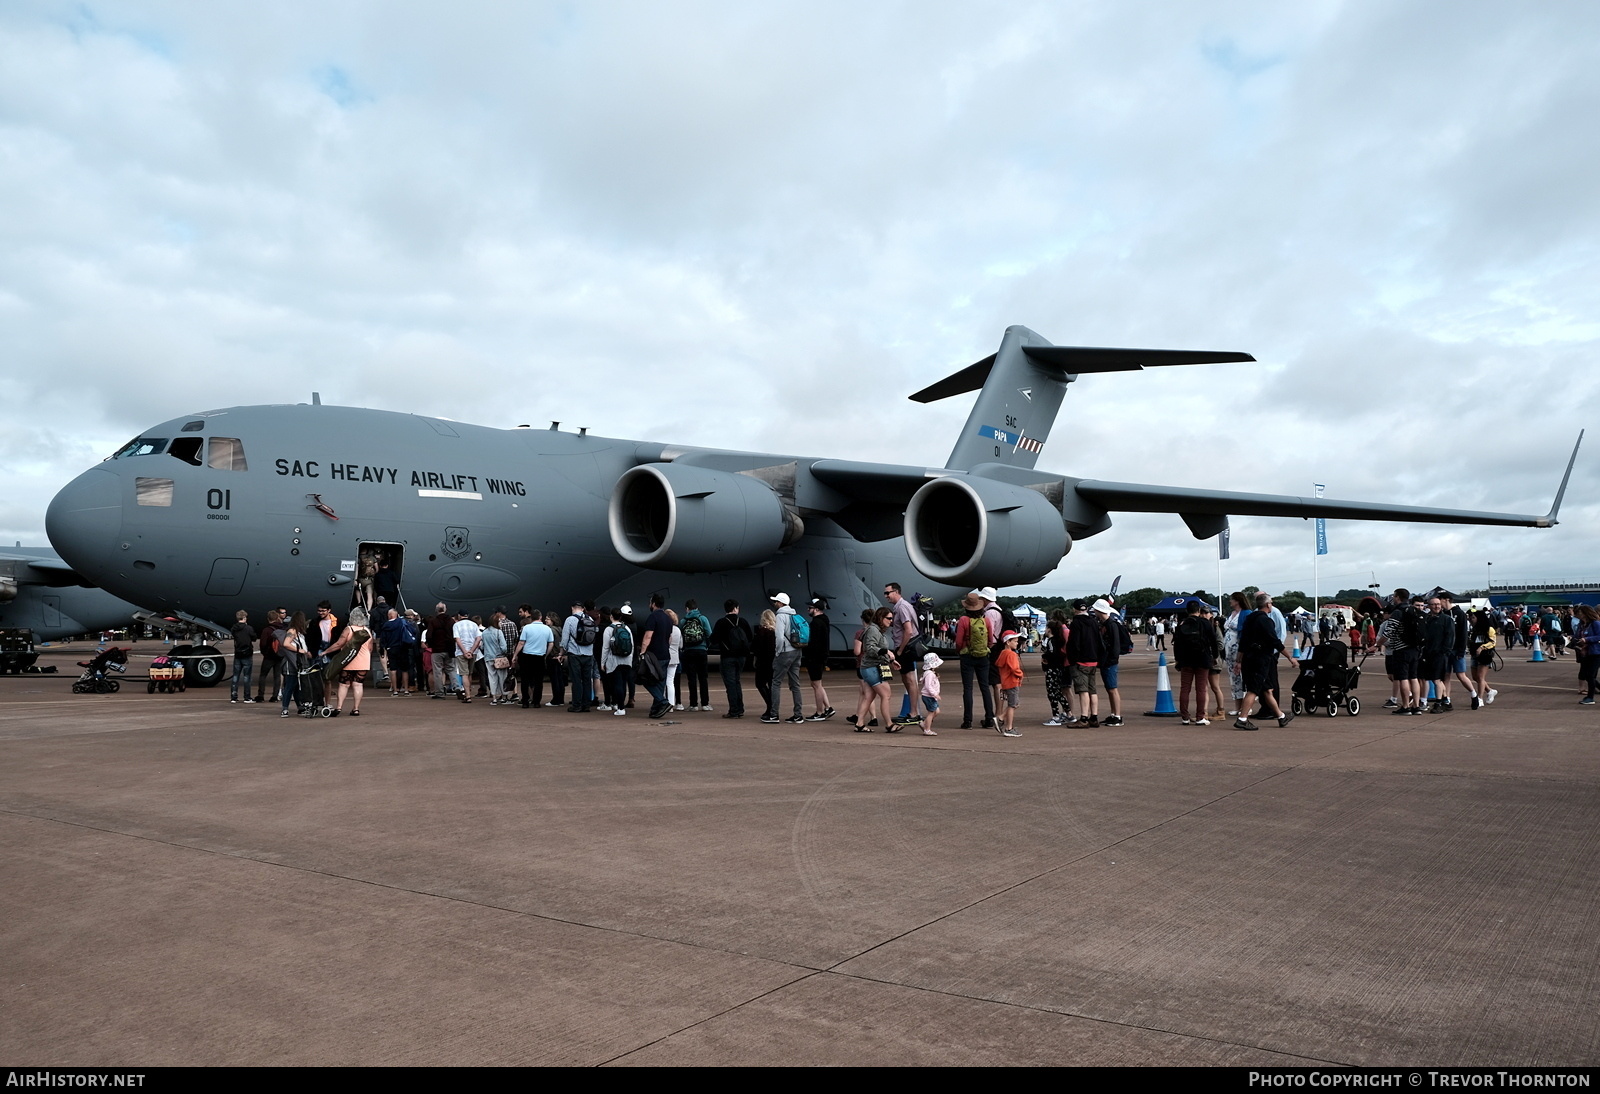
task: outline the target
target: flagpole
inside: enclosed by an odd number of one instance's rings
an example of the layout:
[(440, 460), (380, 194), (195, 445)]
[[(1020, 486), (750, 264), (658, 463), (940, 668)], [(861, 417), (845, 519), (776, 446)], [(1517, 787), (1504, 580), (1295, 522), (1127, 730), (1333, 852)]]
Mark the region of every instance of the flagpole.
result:
[[(1316, 519), (1315, 550), (1314, 558), (1313, 623), (1319, 623), (1320, 603), (1320, 558), (1327, 550), (1325, 518), (1319, 517)], [(1315, 496), (1320, 499), (1324, 496), (1325, 484), (1314, 483)]]

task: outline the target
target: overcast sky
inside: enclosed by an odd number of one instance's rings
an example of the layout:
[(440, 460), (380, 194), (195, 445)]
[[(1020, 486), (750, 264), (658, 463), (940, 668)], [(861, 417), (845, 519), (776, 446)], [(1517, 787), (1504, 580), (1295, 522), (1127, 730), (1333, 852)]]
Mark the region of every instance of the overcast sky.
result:
[[(994, 351), (1005, 325), (1022, 323), (1060, 344), (1247, 350), (1261, 362), (1087, 377), (1074, 384), (1040, 466), (1079, 476), (1303, 495), (1321, 481), (1333, 497), (1529, 512), (1546, 510), (1575, 436), (1600, 406), (1600, 6), (1592, 3), (549, 3), (63, 3), (5, 0), (0, 28), (0, 541), (43, 542), (43, 512), (56, 489), (149, 424), (208, 407), (309, 400), (428, 413), (500, 427), (553, 420), (620, 437), (942, 466), (974, 396), (922, 407), (906, 395)], [(1600, 435), (1581, 454), (1557, 530), (1540, 531), (1333, 522), (1321, 585), (1481, 586), (1490, 561), (1497, 581), (1600, 578)], [(1194, 541), (1177, 516), (1121, 516), (1112, 531), (1078, 544), (1041, 592), (1147, 586), (1217, 588), (1215, 541)], [(1312, 589), (1312, 530), (1300, 521), (1236, 518), (1224, 585)]]

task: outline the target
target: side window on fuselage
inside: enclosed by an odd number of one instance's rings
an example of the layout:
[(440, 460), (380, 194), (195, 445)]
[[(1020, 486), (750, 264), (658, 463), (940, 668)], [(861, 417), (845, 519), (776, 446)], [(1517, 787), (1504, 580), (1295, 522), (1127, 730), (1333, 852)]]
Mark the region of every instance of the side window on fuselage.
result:
[(136, 477), (135, 482), (136, 503), (140, 506), (170, 507), (173, 501), (174, 481), (170, 478)]
[(247, 470), (247, 464), (241, 440), (236, 438), (218, 437), (214, 436), (209, 439), (207, 463), (210, 468), (242, 472)]

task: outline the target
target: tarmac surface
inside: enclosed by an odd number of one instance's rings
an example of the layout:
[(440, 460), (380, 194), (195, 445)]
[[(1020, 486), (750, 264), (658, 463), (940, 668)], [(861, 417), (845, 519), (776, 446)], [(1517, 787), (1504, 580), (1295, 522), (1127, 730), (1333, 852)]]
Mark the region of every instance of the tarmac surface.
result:
[[(1142, 650), (1124, 661), (1125, 728), (1046, 729), (1042, 676), (1029, 655), (1019, 740), (959, 729), (960, 677), (947, 665), (939, 737), (853, 733), (845, 722), (761, 725), (752, 688), (745, 720), (727, 721), (714, 672), (715, 713), (676, 713), (671, 722), (394, 697), (369, 690), (360, 719), (279, 719), (275, 705), (228, 705), (227, 687), (147, 696), (143, 643), (120, 695), (70, 695), (79, 649), (46, 653), (63, 675), (0, 678), (0, 1062), (17, 1065), (306, 1064), (856, 1064), (1595, 1065), (1600, 1050), (1600, 707), (1579, 707), (1572, 659), (1535, 665), (1511, 650), (1493, 707), (1428, 717), (1389, 717), (1382, 673), (1367, 674), (1360, 717), (1311, 715), (1252, 734), (1137, 716), (1153, 704), (1155, 668)], [(830, 673), (833, 705), (848, 708), (854, 681)]]

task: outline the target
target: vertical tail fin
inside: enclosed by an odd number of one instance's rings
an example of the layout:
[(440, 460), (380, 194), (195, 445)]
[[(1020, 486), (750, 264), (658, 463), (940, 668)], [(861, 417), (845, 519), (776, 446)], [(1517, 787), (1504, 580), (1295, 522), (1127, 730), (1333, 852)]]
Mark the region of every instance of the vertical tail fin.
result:
[(912, 400), (926, 403), (981, 388), (981, 392), (945, 467), (963, 471), (982, 463), (1002, 463), (1032, 470), (1049, 435), (1069, 383), (1084, 373), (1135, 371), (1151, 366), (1248, 361), (1256, 360), (1250, 354), (1230, 352), (1152, 350), (1055, 346), (1023, 325), (1007, 327), (998, 352), (910, 396)]

